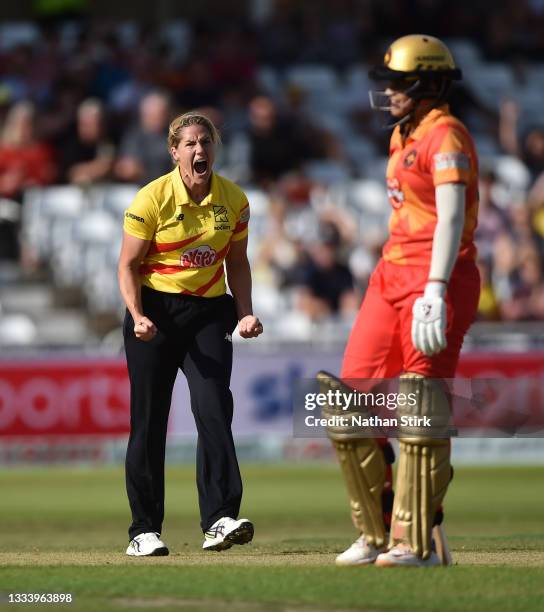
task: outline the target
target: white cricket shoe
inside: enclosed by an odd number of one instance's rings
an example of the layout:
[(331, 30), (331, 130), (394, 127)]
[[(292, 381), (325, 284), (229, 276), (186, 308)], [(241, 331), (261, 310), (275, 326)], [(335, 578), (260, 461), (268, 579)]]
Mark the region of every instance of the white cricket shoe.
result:
[(337, 556), (335, 562), (337, 566), (351, 566), (366, 565), (374, 563), (379, 554), (386, 550), (384, 548), (379, 549), (368, 543), (363, 533), (347, 550)]
[(166, 556), (170, 553), (167, 547), (159, 538), (160, 534), (155, 532), (149, 532), (140, 534), (131, 540), (125, 554), (131, 556)]
[(416, 555), (408, 545), (404, 544), (398, 544), (386, 552), (379, 554), (374, 564), (379, 567), (433, 567), (442, 565), (442, 564), (436, 552), (432, 551), (430, 557), (424, 560)]
[(205, 533), (205, 539), (202, 548), (206, 550), (221, 551), (231, 548), (233, 544), (237, 544), (241, 545), (249, 542), (253, 539), (254, 531), (254, 526), (248, 519), (240, 519), (236, 520), (229, 517), (222, 517), (211, 526)]

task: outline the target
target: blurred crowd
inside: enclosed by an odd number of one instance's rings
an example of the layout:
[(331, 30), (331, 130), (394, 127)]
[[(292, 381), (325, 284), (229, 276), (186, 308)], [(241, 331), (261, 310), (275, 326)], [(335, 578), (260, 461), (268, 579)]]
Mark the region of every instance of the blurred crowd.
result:
[[(144, 184), (173, 168), (166, 144), (168, 122), (178, 113), (197, 107), (210, 116), (222, 132), (223, 143), (217, 163), (218, 169), (241, 183), (267, 195), (267, 211), (252, 255), (257, 283), (270, 284), (289, 295), (295, 309), (313, 322), (332, 317), (353, 317), (385, 237), (386, 227), (365, 227), (349, 207), (341, 206), (325, 182), (308, 171), (308, 162), (323, 162), (344, 170), (348, 179), (357, 180), (359, 170), (348, 150), (345, 134), (307, 109), (304, 89), (296, 86), (272, 87), (263, 76), (263, 66), (281, 72), (294, 64), (328, 65), (341, 76), (358, 63), (370, 64), (380, 59), (386, 41), (410, 31), (427, 31), (440, 36), (467, 36), (478, 40), (484, 59), (505, 62), (516, 72), (528, 62), (544, 60), (544, 1), (534, 0), (477, 3), (470, 12), (462, 10), (455, 4), (432, 0), (413, 0), (408, 11), (401, 0), (374, 2), (338, 0), (333, 5), (279, 1), (267, 3), (270, 10), (243, 23), (175, 21), (158, 30), (138, 23), (87, 19), (37, 25), (0, 49), (0, 259), (22, 258), (16, 231), (26, 188), (56, 184), (90, 185), (115, 182)], [(499, 99), (494, 107), (480, 100), (466, 85), (453, 94), (454, 111), (470, 124), (476, 120), (496, 143), (501, 156), (510, 156), (515, 172), (527, 177), (522, 187), (505, 192), (494, 164), (482, 161), (480, 218), (477, 236), (482, 284), (480, 318), (487, 320), (536, 320), (544, 318), (544, 124), (525, 125), (519, 103)], [(345, 118), (350, 130), (371, 143), (380, 159), (387, 154), (387, 135), (372, 123), (364, 91), (359, 100), (351, 104)]]

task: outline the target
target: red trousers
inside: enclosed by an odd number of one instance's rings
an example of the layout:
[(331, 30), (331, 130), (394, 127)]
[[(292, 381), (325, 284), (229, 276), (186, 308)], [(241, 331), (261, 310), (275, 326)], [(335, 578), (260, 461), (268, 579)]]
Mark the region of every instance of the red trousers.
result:
[[(368, 288), (345, 349), (341, 377), (349, 385), (362, 391), (369, 387), (363, 382), (358, 384), (357, 379), (384, 378), (395, 378), (405, 371), (435, 378), (453, 378), (455, 373), (464, 336), (476, 315), (480, 290), (479, 272), (473, 261), (458, 262), (453, 271), (446, 294), (447, 312), (446, 349), (430, 357), (414, 349), (411, 337), (412, 307), (415, 300), (423, 294), (428, 277), (428, 267), (418, 266), (401, 266), (380, 260), (370, 280)], [(387, 530), (390, 526), (392, 503), (392, 468), (388, 462), (382, 497), (384, 520)], [(390, 455), (386, 447), (390, 447), (387, 438), (377, 438), (386, 458)], [(442, 507), (435, 517), (435, 524), (441, 523)]]
[(428, 275), (428, 266), (402, 266), (380, 260), (370, 280), (368, 288), (345, 349), (341, 375), (343, 380), (371, 378), (395, 378), (403, 372), (409, 372), (435, 378), (453, 378), (455, 373), (464, 336), (476, 315), (480, 290), (479, 273), (474, 261), (458, 261), (453, 271), (446, 294), (447, 311), (446, 348), (438, 354), (428, 357), (414, 348), (411, 337), (412, 307), (415, 300), (423, 294)]

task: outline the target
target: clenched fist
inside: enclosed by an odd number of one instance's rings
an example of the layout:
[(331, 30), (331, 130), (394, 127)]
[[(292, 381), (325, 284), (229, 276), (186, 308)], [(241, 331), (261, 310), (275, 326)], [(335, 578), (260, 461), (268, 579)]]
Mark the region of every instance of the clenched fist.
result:
[(244, 338), (251, 338), (259, 336), (263, 331), (263, 326), (259, 319), (252, 315), (247, 315), (239, 321), (238, 326), (240, 336)]
[(153, 322), (149, 319), (147, 317), (143, 316), (136, 322), (134, 328), (134, 332), (137, 338), (144, 341), (148, 341), (154, 338), (157, 333), (157, 329)]

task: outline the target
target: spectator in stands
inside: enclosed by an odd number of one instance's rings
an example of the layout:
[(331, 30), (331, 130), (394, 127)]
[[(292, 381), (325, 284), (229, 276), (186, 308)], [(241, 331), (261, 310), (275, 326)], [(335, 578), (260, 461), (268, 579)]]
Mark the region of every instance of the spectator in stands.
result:
[(294, 61), (303, 46), (300, 36), (301, 32), (297, 30), (294, 17), (290, 12), (290, 2), (276, 2), (272, 4), (273, 12), (266, 20), (261, 23), (258, 31), (260, 60), (264, 64), (282, 68)]
[(36, 136), (35, 125), (35, 109), (31, 103), (24, 101), (13, 105), (7, 113), (2, 132), (0, 146), (0, 196), (6, 198), (13, 199), (20, 202), (24, 188), (51, 183), (55, 176), (55, 167), (52, 150), (48, 145), (38, 140)]
[(287, 230), (289, 224), (287, 214), (289, 206), (287, 199), (279, 194), (273, 193), (271, 197), (266, 222), (266, 228), (260, 241), (257, 262), (257, 270), (260, 266), (273, 273), (275, 284), (281, 289), (285, 289), (299, 282), (299, 276), (302, 265), (307, 263), (307, 254), (302, 245), (301, 241), (297, 240), (290, 236)]
[(536, 181), (539, 176), (544, 170), (544, 126), (533, 126), (527, 129), (524, 134), (520, 134), (519, 130), (520, 108), (518, 103), (512, 100), (506, 100), (501, 104), (500, 111), (500, 117), (499, 132), (501, 145), (506, 152), (521, 159), (525, 164), (531, 173), (532, 183)]
[(69, 131), (61, 150), (61, 175), (63, 180), (68, 183), (82, 185), (107, 180), (110, 176), (114, 160), (114, 145), (107, 136), (105, 122), (105, 115), (102, 103), (98, 99), (90, 98), (80, 104), (77, 111), (77, 119), (75, 130)]
[(127, 115), (131, 117), (136, 115), (139, 107), (144, 97), (152, 92), (156, 87), (154, 80), (157, 69), (154, 59), (151, 55), (148, 50), (140, 49), (131, 59), (129, 63), (129, 77), (118, 82), (110, 90), (108, 98), (108, 107), (121, 121), (126, 120)]
[(18, 44), (6, 52), (5, 65), (1, 66), (0, 75), (0, 86), (8, 92), (11, 100), (18, 102), (24, 101), (31, 98), (33, 86), (31, 81), (32, 63), (32, 47), (27, 44)]
[(119, 159), (115, 165), (115, 176), (122, 181), (137, 183), (147, 183), (167, 173), (172, 167), (172, 162), (168, 150), (164, 144), (168, 134), (168, 128), (170, 113), (170, 102), (167, 94), (160, 92), (154, 92), (145, 96), (140, 104), (139, 123), (125, 134), (120, 147)]
[(312, 320), (318, 320), (337, 315), (354, 315), (357, 310), (358, 302), (354, 289), (353, 277), (347, 265), (342, 262), (340, 257), (341, 239), (340, 234), (335, 225), (329, 222), (322, 224), (318, 241), (308, 249), (309, 258), (305, 264), (301, 267), (298, 294), (298, 308)]
[(544, 291), (541, 260), (537, 251), (532, 245), (525, 245), (516, 252), (516, 282), (509, 297), (501, 300), (500, 306), (501, 318), (506, 321), (542, 319), (544, 315)]
[(526, 246), (530, 246), (538, 251), (542, 252), (542, 240), (535, 230), (532, 224), (532, 212), (526, 202), (513, 202), (508, 209), (509, 224), (510, 232), (518, 247)]
[(301, 115), (281, 114), (274, 100), (266, 96), (257, 96), (249, 103), (249, 163), (253, 180), (265, 187), (278, 180), (287, 173), (301, 170), (303, 162), (310, 159), (319, 159), (327, 156), (329, 152), (334, 156), (342, 154), (334, 139), (329, 138), (329, 134), (319, 129)]
[(56, 173), (52, 150), (47, 145), (36, 138), (35, 127), (35, 108), (30, 102), (18, 102), (10, 108), (5, 119), (0, 141), (0, 259), (16, 260), (19, 256), (18, 231), (20, 216), (20, 206), (25, 188), (51, 183)]
[(186, 70), (186, 81), (184, 85), (180, 90), (177, 96), (178, 103), (184, 108), (192, 109), (210, 105), (214, 106), (218, 105), (221, 97), (221, 91), (213, 76), (209, 62), (204, 58), (197, 57), (193, 59)]
[(481, 258), (477, 260), (477, 264), (480, 275), (481, 283), (480, 297), (478, 307), (478, 319), (490, 321), (495, 321), (500, 319), (500, 311), (498, 301), (494, 291), (490, 276), (490, 265)]
[(314, 159), (328, 159), (340, 161), (345, 161), (347, 156), (345, 151), (335, 134), (319, 125), (309, 116), (305, 103), (307, 93), (302, 89), (296, 86), (289, 86), (284, 92), (286, 107), (286, 115), (295, 126), (296, 132), (305, 160)]
[(496, 183), (496, 177), (493, 171), (489, 169), (485, 169), (481, 171), (479, 187), (480, 203), (478, 219), (478, 224), (475, 235), (479, 255), (483, 260), (489, 264), (493, 255), (493, 245), (496, 238), (501, 234), (507, 231), (508, 224), (508, 220), (505, 212), (498, 207), (493, 200), (493, 188)]
[(265, 186), (278, 179), (285, 173), (297, 169), (303, 161), (303, 152), (301, 143), (297, 140), (295, 126), (285, 118), (280, 116), (276, 104), (271, 98), (264, 96), (259, 96), (251, 100), (249, 107), (249, 116), (250, 126), (249, 135), (250, 151), (249, 155), (251, 173), (254, 181)]
[(248, 91), (252, 89), (256, 73), (256, 61), (252, 34), (248, 31), (240, 32), (238, 27), (225, 32), (216, 39), (211, 55), (210, 68), (216, 86), (222, 91), (226, 87), (235, 87)]
[(506, 303), (512, 300), (519, 284), (519, 276), (516, 267), (516, 253), (514, 241), (507, 233), (503, 233), (496, 238), (493, 247), (493, 258), (491, 272), (491, 279), (494, 292), (499, 303)]
[(354, 19), (352, 3), (347, 0), (336, 0), (332, 14), (327, 21), (326, 43), (328, 52), (328, 61), (340, 69), (344, 68), (349, 65), (358, 62), (361, 56), (360, 51), (360, 41), (358, 24), (356, 19)]

